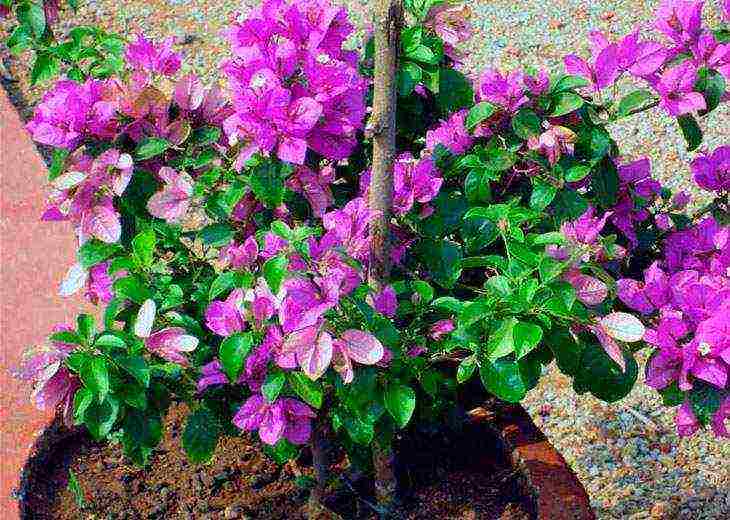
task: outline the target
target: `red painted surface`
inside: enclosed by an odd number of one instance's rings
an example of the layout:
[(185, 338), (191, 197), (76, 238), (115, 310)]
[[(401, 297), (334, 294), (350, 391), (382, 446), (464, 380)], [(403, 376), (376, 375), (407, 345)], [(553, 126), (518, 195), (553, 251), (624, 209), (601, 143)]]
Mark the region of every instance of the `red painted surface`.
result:
[(55, 323), (72, 320), (79, 308), (78, 300), (62, 299), (56, 295), (58, 285), (68, 267), (74, 260), (75, 247), (73, 233), (68, 223), (41, 222), (39, 218), (44, 205), (46, 168), (26, 133), (16, 111), (9, 101), (4, 91), (0, 87), (0, 343), (2, 352), (0, 362), (0, 519), (17, 518), (17, 504), (10, 496), (18, 481), (18, 473), (27, 456), (29, 448), (39, 431), (47, 422), (50, 415), (35, 410), (29, 403), (30, 390), (27, 385), (12, 378), (10, 370), (18, 366), (24, 349), (43, 340)]

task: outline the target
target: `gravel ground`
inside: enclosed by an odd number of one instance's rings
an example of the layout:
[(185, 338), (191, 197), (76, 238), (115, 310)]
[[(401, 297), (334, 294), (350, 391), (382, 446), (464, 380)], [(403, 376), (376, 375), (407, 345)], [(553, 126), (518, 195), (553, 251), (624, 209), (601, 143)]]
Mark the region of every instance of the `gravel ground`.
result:
[[(690, 439), (679, 439), (673, 431), (673, 412), (661, 408), (656, 392), (640, 384), (626, 400), (609, 406), (589, 396), (576, 396), (567, 379), (552, 369), (526, 400), (526, 406), (554, 444), (561, 450), (588, 490), (599, 519), (696, 519), (717, 520), (730, 517), (730, 443), (715, 440), (710, 434), (702, 433)], [(476, 35), (467, 46), (465, 68), (472, 75), (487, 65), (507, 69), (522, 64), (558, 70), (563, 55), (573, 50), (588, 55), (587, 31), (597, 27), (616, 37), (627, 33), (637, 23), (649, 23), (658, 0), (605, 0), (597, 3), (580, 0), (492, 0), (471, 1)], [(186, 64), (212, 82), (217, 64), (228, 50), (218, 33), (242, 4), (232, 0), (85, 0), (78, 13), (64, 22), (72, 25), (94, 23), (128, 35), (141, 30), (156, 37), (174, 34), (185, 42)], [(649, 153), (658, 177), (671, 187), (689, 187), (688, 155), (675, 122), (656, 111), (636, 117), (612, 129), (628, 157)], [(702, 122), (709, 149), (727, 141), (730, 134), (730, 104), (725, 104)], [(19, 62), (10, 60), (8, 70), (18, 80), (13, 89), (31, 107), (39, 97), (39, 90), (30, 89)], [(367, 19), (367, 0), (340, 0), (350, 8), (353, 20), (361, 30)], [(719, 0), (706, 1), (706, 16), (716, 16)], [(258, 3), (254, 0), (244, 0), (243, 8)]]

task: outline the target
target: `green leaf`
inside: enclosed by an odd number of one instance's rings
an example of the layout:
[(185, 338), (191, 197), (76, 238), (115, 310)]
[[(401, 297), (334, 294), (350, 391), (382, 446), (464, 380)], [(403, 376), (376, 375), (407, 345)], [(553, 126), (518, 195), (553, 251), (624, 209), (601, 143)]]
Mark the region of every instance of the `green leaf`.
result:
[(433, 281), (446, 288), (452, 288), (461, 275), (461, 262), (462, 254), (461, 249), (456, 243), (446, 240), (435, 241), (427, 240), (423, 240), (420, 245), (419, 250), (419, 255), (426, 266), (429, 270)]
[(113, 285), (114, 290), (117, 296), (125, 297), (136, 303), (141, 304), (146, 300), (151, 298), (152, 296), (151, 292), (138, 277), (132, 275), (116, 280)]
[(558, 93), (585, 87), (589, 85), (589, 81), (585, 78), (581, 76), (571, 75), (564, 75), (552, 82), (551, 93)]
[(51, 341), (55, 341), (63, 343), (68, 343), (82, 345), (83, 341), (81, 337), (75, 332), (71, 331), (60, 331), (50, 335), (49, 338)]
[(220, 346), (219, 357), (223, 369), (231, 383), (235, 383), (240, 375), (244, 362), (250, 351), (252, 346), (252, 340), (251, 333), (237, 333), (224, 339)]
[(157, 447), (162, 438), (162, 422), (160, 416), (156, 413), (146, 413), (139, 410), (131, 409), (126, 412), (123, 423), (125, 441), (140, 446), (151, 448)]
[(691, 115), (678, 116), (677, 120), (686, 142), (687, 142), (687, 151), (695, 151), (700, 145), (702, 143), (703, 137), (702, 131), (694, 117)]
[(104, 261), (123, 249), (117, 244), (108, 244), (96, 239), (92, 239), (83, 244), (77, 251), (77, 259), (86, 270)]
[(31, 85), (33, 86), (48, 81), (58, 75), (60, 68), (60, 61), (56, 57), (46, 53), (37, 53), (31, 73)]
[(611, 207), (616, 203), (620, 182), (616, 166), (613, 159), (606, 157), (601, 160), (598, 168), (593, 174), (590, 180), (592, 189), (595, 193), (596, 197), (604, 207)]
[(497, 107), (491, 103), (484, 101), (477, 104), (470, 109), (466, 118), (466, 126), (467, 130), (471, 131), (478, 125), (492, 116), (497, 111)]
[(312, 380), (301, 371), (287, 373), (288, 381), (293, 391), (307, 403), (315, 408), (319, 409), (322, 405), (323, 401), (324, 393), (320, 383)]
[(581, 362), (583, 347), (581, 343), (577, 342), (575, 338), (567, 328), (556, 328), (551, 331), (545, 339), (545, 343), (554, 354), (557, 366), (563, 374), (570, 376), (575, 376), (581, 367)]
[(44, 34), (46, 30), (46, 19), (44, 10), (41, 2), (24, 2), (19, 5), (16, 11), (16, 15), (19, 23), (29, 28), (36, 39), (40, 39)]
[(135, 152), (136, 158), (140, 160), (146, 160), (157, 156), (165, 152), (171, 145), (171, 143), (165, 139), (154, 137), (149, 137), (142, 140), (137, 146)]
[(404, 428), (410, 420), (414, 412), (416, 404), (416, 395), (413, 389), (406, 385), (395, 383), (390, 383), (387, 387), (384, 394), (384, 402), (386, 410), (390, 413), (399, 428)]
[(555, 197), (558, 191), (556, 186), (549, 184), (538, 179), (533, 179), (533, 188), (529, 203), (531, 208), (541, 211), (548, 207)]
[(622, 370), (608, 355), (598, 343), (587, 343), (580, 362), (580, 367), (575, 376), (573, 385), (576, 392), (581, 393), (589, 391), (597, 398), (607, 402), (615, 402), (628, 395), (637, 380), (638, 366), (635, 359), (624, 348), (624, 357), (626, 365), (626, 371)]
[(145, 388), (149, 387), (150, 383), (150, 375), (151, 371), (145, 359), (142, 356), (137, 355), (133, 356), (121, 356), (115, 359), (115, 363), (138, 381)]
[(263, 445), (263, 452), (277, 464), (282, 465), (289, 461), (294, 459), (299, 455), (300, 451), (299, 447), (291, 443), (283, 437), (273, 446), (266, 444)]
[(591, 171), (591, 167), (586, 165), (576, 165), (569, 168), (565, 173), (564, 179), (568, 182), (577, 182), (585, 178)]
[(469, 356), (461, 361), (457, 369), (457, 383), (462, 384), (470, 379), (473, 375), (477, 367), (477, 362), (475, 356)]
[(438, 309), (441, 309), (456, 313), (460, 312), (464, 304), (459, 300), (453, 297), (449, 296), (444, 296), (436, 299), (431, 302), (431, 306)]
[(726, 81), (722, 74), (716, 71), (704, 68), (699, 70), (699, 78), (695, 85), (695, 91), (702, 92), (706, 102), (706, 109), (698, 113), (703, 116), (712, 111), (718, 106), (721, 101), (726, 89)]
[(79, 388), (74, 396), (74, 407), (73, 411), (74, 415), (74, 423), (77, 425), (83, 424), (85, 412), (94, 401), (94, 395), (90, 390), (84, 387)]
[(572, 92), (560, 92), (553, 98), (549, 115), (553, 117), (557, 117), (565, 115), (575, 111), (582, 107), (584, 103), (583, 99), (579, 95)]
[(200, 147), (211, 145), (219, 141), (221, 135), (221, 131), (219, 128), (212, 126), (205, 126), (196, 129), (193, 134), (192, 143)]
[(270, 288), (274, 294), (278, 293), (280, 287), (288, 272), (287, 268), (288, 266), (288, 260), (284, 255), (279, 255), (268, 260), (264, 263), (263, 272), (265, 278)]
[(423, 72), (420, 66), (412, 62), (404, 62), (401, 66), (398, 72), (398, 91), (401, 96), (405, 97), (411, 94), (417, 84), (421, 83)]
[(97, 398), (99, 402), (103, 401), (109, 392), (110, 388), (109, 375), (106, 359), (100, 356), (94, 356), (87, 361), (81, 370), (80, 376), (83, 383)]
[(126, 344), (124, 340), (119, 337), (112, 334), (104, 334), (94, 341), (94, 346), (99, 349), (126, 349)]
[(526, 109), (521, 109), (513, 118), (511, 124), (514, 131), (517, 136), (525, 140), (529, 139), (531, 137), (539, 136), (542, 130), (541, 123), (541, 119), (532, 110)]
[(520, 321), (515, 325), (513, 333), (514, 337), (514, 347), (517, 359), (521, 359), (535, 349), (543, 338), (543, 332), (542, 328), (534, 324)]
[(31, 32), (27, 25), (18, 25), (10, 36), (6, 41), (6, 44), (11, 52), (13, 54), (17, 56), (32, 45), (32, 41)]
[(516, 318), (513, 317), (505, 319), (489, 337), (486, 347), (486, 356), (489, 361), (494, 361), (498, 359), (514, 352), (515, 348), (514, 332), (515, 326), (519, 323)]
[(220, 425), (216, 416), (210, 411), (204, 408), (200, 408), (191, 414), (188, 418), (183, 435), (183, 446), (190, 462), (197, 464), (207, 462), (211, 459), (216, 448), (221, 431)]
[(689, 392), (688, 397), (694, 413), (698, 421), (704, 426), (708, 425), (714, 415), (720, 407), (721, 399), (720, 390), (713, 386), (702, 381), (697, 381), (693, 383), (693, 387)]
[(119, 413), (119, 404), (117, 400), (111, 396), (107, 396), (107, 398), (100, 402), (94, 399), (83, 412), (84, 424), (94, 439), (101, 440), (107, 436), (111, 431), (115, 423)]
[(559, 191), (553, 203), (553, 208), (555, 209), (556, 215), (561, 222), (568, 220), (575, 220), (585, 213), (588, 207), (588, 201), (579, 194), (572, 190), (565, 189)]
[(154, 260), (154, 253), (157, 241), (154, 229), (150, 228), (147, 228), (136, 235), (132, 241), (133, 254), (141, 266), (149, 268), (152, 264)]
[(413, 290), (421, 297), (421, 302), (427, 304), (433, 299), (434, 295), (434, 290), (431, 285), (424, 281), (416, 280), (411, 283)]
[(439, 95), (436, 100), (440, 110), (444, 114), (454, 112), (471, 105), (473, 102), (473, 92), (471, 83), (465, 75), (451, 68), (440, 69), (439, 88)]
[(77, 507), (83, 509), (87, 507), (87, 502), (85, 498), (84, 494), (77, 477), (73, 470), (69, 468), (69, 475), (67, 489), (74, 497)]
[(524, 398), (528, 389), (518, 364), (506, 358), (501, 358), (491, 362), (484, 360), (480, 368), (480, 377), (485, 388), (490, 392), (499, 398), (505, 401), (514, 403), (518, 402)]
[(268, 374), (262, 386), (261, 391), (264, 397), (271, 403), (275, 401), (281, 392), (286, 382), (286, 374), (281, 370), (271, 370)]
[(272, 209), (280, 206), (283, 201), (285, 188), (284, 184), (284, 180), (280, 174), (277, 166), (268, 160), (255, 168), (250, 177), (249, 182), (254, 195), (267, 207)]
[(632, 112), (638, 110), (647, 104), (647, 102), (654, 99), (654, 94), (652, 91), (645, 89), (638, 89), (624, 96), (619, 103), (617, 111), (618, 117), (626, 117)]
[(216, 247), (219, 247), (228, 244), (233, 238), (235, 233), (233, 229), (230, 225), (223, 223), (215, 223), (207, 226), (200, 230), (199, 235), (205, 245)]
[[(663, 405), (669, 407), (675, 407), (681, 405), (685, 400), (685, 392), (679, 389), (677, 382), (673, 381), (670, 385), (658, 391), (662, 398)], [(659, 353), (658, 349), (654, 354), (655, 355)], [(647, 362), (647, 367), (650, 365)]]
[(558, 277), (564, 269), (564, 265), (550, 257), (546, 256), (541, 259), (538, 269), (542, 283), (547, 283)]

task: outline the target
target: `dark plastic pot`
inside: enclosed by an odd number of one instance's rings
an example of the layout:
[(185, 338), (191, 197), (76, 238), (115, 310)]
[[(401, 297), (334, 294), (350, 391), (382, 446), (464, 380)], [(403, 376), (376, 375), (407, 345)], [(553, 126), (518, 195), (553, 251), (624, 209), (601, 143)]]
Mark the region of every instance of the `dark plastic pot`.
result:
[[(518, 472), (523, 494), (529, 497), (539, 520), (594, 520), (595, 516), (591, 508), (587, 493), (560, 453), (549, 443), (544, 435), (535, 425), (522, 406), (491, 402), (487, 407), (475, 407), (468, 414), (469, 420), (475, 428), (484, 428), (484, 434), (497, 439), (507, 459)], [(35, 443), (21, 474), (20, 496), (20, 519), (34, 519), (30, 496), (46, 496), (54, 485), (54, 480), (63, 478), (64, 470), (75, 453), (74, 447), (89, 439), (81, 429), (67, 430), (57, 418), (44, 431)]]

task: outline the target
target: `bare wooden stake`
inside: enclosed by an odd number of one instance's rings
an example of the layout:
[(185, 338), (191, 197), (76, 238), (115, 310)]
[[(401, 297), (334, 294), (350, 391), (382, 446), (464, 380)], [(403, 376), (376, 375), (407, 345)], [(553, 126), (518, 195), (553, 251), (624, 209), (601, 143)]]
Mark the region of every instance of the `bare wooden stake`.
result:
[[(373, 108), (368, 130), (373, 139), (373, 155), (371, 179), (369, 189), (369, 207), (378, 213), (370, 225), (371, 237), (369, 279), (372, 286), (379, 289), (386, 284), (390, 273), (390, 223), (392, 212), (393, 186), (393, 167), (396, 155), (396, 121), (398, 56), (400, 31), (403, 25), (403, 0), (373, 0), (374, 51), (374, 87)], [(375, 471), (375, 489), (379, 507), (387, 515), (391, 514), (398, 498), (394, 467), (394, 455), (391, 444), (380, 442), (376, 439), (373, 443), (373, 463)]]

